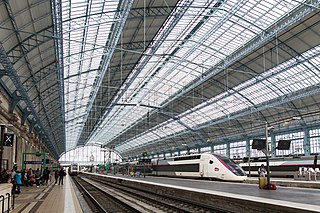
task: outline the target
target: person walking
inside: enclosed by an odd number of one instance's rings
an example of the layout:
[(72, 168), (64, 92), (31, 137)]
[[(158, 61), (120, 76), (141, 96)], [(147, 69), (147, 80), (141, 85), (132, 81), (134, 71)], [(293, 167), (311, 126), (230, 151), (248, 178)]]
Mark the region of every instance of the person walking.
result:
[(60, 182), (63, 186), (63, 179), (66, 174), (62, 166), (59, 172), (59, 181), (58, 185), (60, 185)]

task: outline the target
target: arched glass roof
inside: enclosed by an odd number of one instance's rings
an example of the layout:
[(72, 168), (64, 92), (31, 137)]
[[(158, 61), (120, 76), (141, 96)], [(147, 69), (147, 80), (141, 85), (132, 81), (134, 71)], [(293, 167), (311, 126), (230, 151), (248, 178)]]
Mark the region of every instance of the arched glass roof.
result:
[(182, 148), (184, 143), (195, 147), (208, 141), (215, 143), (237, 137), (246, 136), (263, 129), (263, 122), (274, 123), (296, 116), (303, 118), (297, 125), (304, 127), (318, 122), (313, 116), (319, 108), (320, 92), (319, 87), (319, 16), (320, 0), (252, 0), (248, 1), (228, 0), (173, 0), (169, 1), (135, 0), (122, 1), (114, 0), (53, 0), (25, 1), (13, 0), (0, 2), (0, 70), (1, 76), (0, 85), (10, 103), (8, 107), (9, 113), (17, 112), (21, 118), (20, 123), (43, 142), (56, 157), (69, 150), (86, 145), (103, 145), (113, 149), (125, 157), (138, 155), (143, 152), (156, 152)]

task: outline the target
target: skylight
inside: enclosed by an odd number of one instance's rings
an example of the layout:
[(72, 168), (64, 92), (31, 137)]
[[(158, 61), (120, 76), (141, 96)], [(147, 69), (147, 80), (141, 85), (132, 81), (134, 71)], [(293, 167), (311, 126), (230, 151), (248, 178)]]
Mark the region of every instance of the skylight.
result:
[[(124, 85), (129, 85), (129, 87), (118, 102), (112, 104), (121, 104), (125, 105), (127, 103), (136, 104), (136, 107), (117, 107), (104, 118), (104, 122), (100, 127), (100, 131), (96, 132), (90, 141), (99, 141), (103, 140), (106, 144), (110, 142), (131, 126), (147, 113), (146, 109), (141, 107), (140, 104), (156, 107), (164, 105), (170, 97), (174, 96), (181, 90), (191, 82), (205, 73), (211, 68), (252, 39), (262, 34), (264, 30), (273, 24), (281, 17), (282, 17), (299, 4), (294, 1), (287, 1), (283, 4), (278, 1), (240, 1), (236, 0), (220, 1), (215, 1), (199, 0), (192, 3), (172, 30), (168, 31), (170, 24), (174, 23), (176, 11), (168, 18), (168, 20), (155, 37), (154, 41), (161, 41), (161, 45), (156, 47), (150, 45), (145, 52), (146, 54), (141, 57), (140, 63), (144, 65), (141, 70), (138, 63)], [(201, 118), (192, 122), (200, 123), (206, 118)], [(179, 1), (177, 9), (187, 1)], [(123, 115), (129, 115), (138, 112), (135, 116), (129, 118)], [(247, 106), (238, 106), (238, 110), (242, 109)], [(155, 48), (156, 50), (150, 58), (150, 54)], [(116, 117), (120, 119), (116, 121), (112, 120)], [(110, 132), (112, 127), (112, 135), (105, 132)], [(126, 125), (118, 126), (122, 123), (126, 123)], [(143, 64), (146, 60), (150, 63)], [(221, 106), (224, 103), (216, 103)], [(229, 111), (236, 110), (230, 108)], [(133, 79), (133, 83), (129, 83)]]
[(64, 66), (65, 103), (66, 137), (66, 148), (67, 150), (75, 146), (82, 130), (87, 113), (87, 107), (90, 100), (90, 95), (94, 89), (94, 84), (100, 73), (98, 69), (101, 62), (101, 58), (105, 53), (104, 47), (107, 41), (112, 25), (115, 20), (116, 11), (118, 4), (118, 0), (110, 0), (106, 1), (102, 0), (62, 0), (62, 7), (63, 9), (62, 14), (63, 28)]

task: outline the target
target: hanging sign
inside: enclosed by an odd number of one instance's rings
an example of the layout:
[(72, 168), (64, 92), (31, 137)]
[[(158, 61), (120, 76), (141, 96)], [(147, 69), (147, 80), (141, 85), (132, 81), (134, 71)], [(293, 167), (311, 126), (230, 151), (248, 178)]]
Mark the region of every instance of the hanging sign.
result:
[(11, 147), (13, 146), (14, 134), (12, 133), (4, 133), (4, 141), (3, 146), (11, 146)]

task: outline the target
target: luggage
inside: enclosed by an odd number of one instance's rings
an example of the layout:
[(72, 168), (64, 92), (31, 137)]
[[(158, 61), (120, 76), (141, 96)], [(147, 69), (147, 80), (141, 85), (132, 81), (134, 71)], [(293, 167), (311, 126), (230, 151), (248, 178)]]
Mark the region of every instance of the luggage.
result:
[[(276, 188), (277, 188), (275, 184), (270, 183), (269, 191), (270, 190), (276, 190)], [(263, 189), (268, 189), (268, 185), (265, 185)]]
[(259, 177), (259, 187), (260, 189), (264, 189), (264, 188), (267, 184), (267, 177)]

